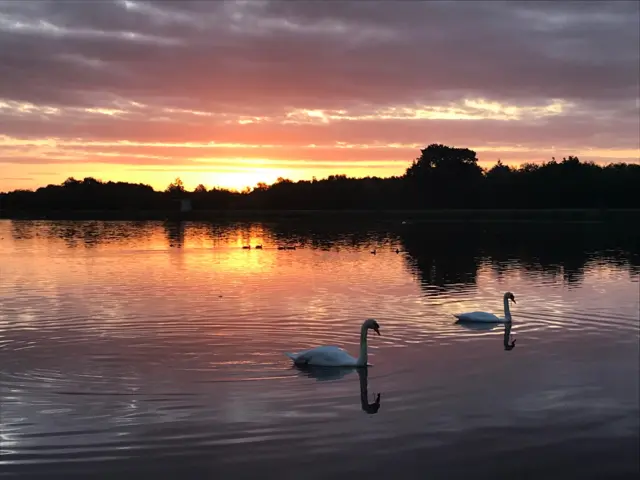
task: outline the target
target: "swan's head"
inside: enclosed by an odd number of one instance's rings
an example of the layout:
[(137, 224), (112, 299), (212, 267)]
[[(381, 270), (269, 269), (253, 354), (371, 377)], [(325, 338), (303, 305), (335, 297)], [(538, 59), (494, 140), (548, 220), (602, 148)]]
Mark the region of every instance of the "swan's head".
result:
[(504, 298), (507, 299), (511, 300), (514, 303), (516, 303), (515, 297), (513, 293), (509, 292), (507, 292), (504, 294)]
[(368, 329), (373, 329), (380, 336), (379, 325), (375, 319), (367, 319), (364, 323), (364, 327)]

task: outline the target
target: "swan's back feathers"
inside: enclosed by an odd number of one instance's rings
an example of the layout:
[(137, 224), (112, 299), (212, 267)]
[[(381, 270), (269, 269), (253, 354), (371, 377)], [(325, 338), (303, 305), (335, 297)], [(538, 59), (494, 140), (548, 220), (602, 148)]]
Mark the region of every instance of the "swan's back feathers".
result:
[(285, 355), (291, 359), (296, 365), (300, 365), (333, 366), (356, 366), (358, 361), (342, 349), (336, 346), (323, 346), (296, 353), (285, 352)]
[(493, 314), (487, 312), (476, 311), (457, 314), (453, 314), (459, 321), (466, 322), (494, 322), (496, 323), (505, 321), (501, 318)]

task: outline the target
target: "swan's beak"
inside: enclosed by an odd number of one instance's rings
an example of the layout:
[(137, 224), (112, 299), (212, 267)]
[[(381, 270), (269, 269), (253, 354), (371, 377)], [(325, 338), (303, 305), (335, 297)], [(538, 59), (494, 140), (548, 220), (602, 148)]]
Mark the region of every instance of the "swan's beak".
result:
[(374, 328), (374, 330), (379, 336), (381, 335), (380, 332), (378, 328)]

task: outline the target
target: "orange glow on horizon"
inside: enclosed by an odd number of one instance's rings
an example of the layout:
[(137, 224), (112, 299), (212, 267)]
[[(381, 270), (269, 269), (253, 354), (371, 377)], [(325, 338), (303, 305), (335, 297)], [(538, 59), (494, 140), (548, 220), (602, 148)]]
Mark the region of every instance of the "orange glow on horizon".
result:
[[(634, 10), (627, 5), (603, 18), (583, 18), (577, 12), (567, 12), (585, 42), (567, 42), (561, 31), (547, 23), (558, 12), (539, 5), (524, 13), (516, 4), (501, 10), (512, 26), (499, 52), (490, 48), (496, 13), (489, 7), (474, 10), (474, 29), (459, 29), (460, 17), (447, 3), (408, 2), (390, 16), (381, 3), (375, 11), (327, 7), (328, 16), (316, 17), (307, 2), (287, 2), (287, 8), (272, 8), (271, 2), (185, 2), (173, 4), (129, 0), (109, 2), (109, 13), (99, 20), (75, 12), (77, 2), (65, 2), (54, 12), (35, 6), (35, 0), (0, 2), (0, 28), (18, 53), (26, 48), (34, 54), (16, 63), (0, 92), (0, 192), (61, 184), (68, 177), (142, 183), (162, 191), (179, 176), (189, 191), (199, 185), (237, 190), (273, 183), (281, 177), (295, 181), (336, 175), (385, 177), (402, 175), (424, 148), (433, 143), (474, 150), (485, 169), (499, 160), (513, 166), (576, 155), (581, 161), (640, 163), (638, 135), (640, 124), (636, 60)], [(442, 36), (441, 48), (433, 50), (431, 37), (419, 34), (431, 20), (430, 29)], [(529, 53), (528, 68), (513, 68), (522, 58), (523, 47)], [(415, 62), (426, 50), (432, 50), (429, 61)], [(607, 31), (605, 46), (593, 33)], [(425, 17), (423, 7), (440, 12)], [(489, 65), (481, 72), (471, 65)]]
[[(362, 166), (349, 165), (342, 168), (336, 165), (329, 165), (324, 167), (306, 168), (287, 166), (248, 166), (229, 167), (219, 170), (212, 165), (209, 169), (206, 164), (182, 166), (154, 166), (135, 168), (125, 165), (86, 164), (75, 168), (64, 167), (63, 173), (55, 173), (51, 167), (37, 174), (32, 172), (36, 170), (32, 165), (26, 173), (9, 171), (0, 181), (0, 191), (10, 191), (18, 189), (36, 189), (51, 184), (60, 184), (70, 177), (80, 179), (91, 177), (104, 181), (117, 181), (146, 184), (161, 192), (178, 177), (183, 181), (186, 189), (191, 191), (201, 183), (208, 188), (222, 188), (240, 191), (248, 187), (255, 188), (258, 183), (273, 184), (281, 177), (292, 181), (322, 179), (332, 175), (344, 174), (350, 177), (362, 178), (368, 176), (387, 177), (403, 175), (412, 162), (400, 160), (379, 165), (368, 166), (365, 162), (359, 162)], [(527, 162), (540, 164), (552, 158), (542, 160), (538, 158), (514, 160), (499, 157), (491, 161), (479, 160), (478, 164), (485, 169), (490, 169), (499, 159), (504, 164), (516, 168)], [(628, 163), (639, 163), (638, 159), (620, 159)], [(589, 161), (590, 157), (580, 156), (581, 161)], [(564, 155), (555, 155), (557, 162), (562, 159)]]

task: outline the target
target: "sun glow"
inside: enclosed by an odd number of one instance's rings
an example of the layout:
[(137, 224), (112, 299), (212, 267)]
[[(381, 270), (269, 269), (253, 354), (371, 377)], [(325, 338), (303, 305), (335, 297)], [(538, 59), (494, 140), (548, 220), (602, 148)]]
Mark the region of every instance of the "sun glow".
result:
[[(239, 169), (236, 171), (208, 173), (203, 175), (196, 173), (196, 176), (201, 179), (204, 185), (234, 189), (240, 191), (247, 187), (254, 187), (261, 182), (268, 184), (275, 183), (279, 177), (286, 178), (290, 178), (293, 176), (297, 176), (295, 170), (286, 169), (262, 168), (251, 168)], [(188, 180), (189, 174), (183, 176)]]

